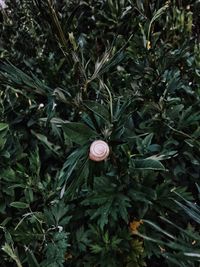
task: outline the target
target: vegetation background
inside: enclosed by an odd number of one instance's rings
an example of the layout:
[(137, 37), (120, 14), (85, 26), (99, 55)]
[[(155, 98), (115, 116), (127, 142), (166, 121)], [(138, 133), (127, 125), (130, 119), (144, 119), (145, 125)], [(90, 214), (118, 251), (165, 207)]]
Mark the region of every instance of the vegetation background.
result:
[[(9, 0), (0, 2), (0, 133), (0, 266), (5, 267), (13, 266), (22, 267), (82, 267), (139, 267), (143, 266), (156, 267), (200, 267), (200, 210), (199, 203), (200, 189), (199, 185), (200, 167), (200, 2), (196, 0), (173, 0), (169, 1), (155, 0), (56, 0)], [(111, 152), (107, 161), (96, 163), (88, 159), (88, 153), (91, 142), (97, 139), (105, 140), (109, 145)]]

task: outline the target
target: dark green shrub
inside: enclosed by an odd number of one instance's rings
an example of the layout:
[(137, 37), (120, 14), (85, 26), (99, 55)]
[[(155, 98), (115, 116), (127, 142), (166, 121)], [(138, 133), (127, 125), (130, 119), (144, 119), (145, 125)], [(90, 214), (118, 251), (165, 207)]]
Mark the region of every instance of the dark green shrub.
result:
[[(200, 108), (199, 89), (200, 71), (199, 19), (199, 1), (125, 1), (54, 1), (20, 0), (22, 1), (7, 1), (7, 8), (1, 11), (1, 47), (0, 80), (1, 84), (0, 163), (1, 168), (0, 181), (0, 214), (1, 266), (57, 267), (68, 266), (99, 266), (106, 267), (117, 266), (138, 267), (145, 266), (194, 267), (199, 266), (199, 208), (192, 203), (198, 200), (198, 183), (200, 171)], [(107, 161), (95, 162), (89, 159), (89, 150), (92, 142), (99, 139), (108, 142), (110, 153)]]

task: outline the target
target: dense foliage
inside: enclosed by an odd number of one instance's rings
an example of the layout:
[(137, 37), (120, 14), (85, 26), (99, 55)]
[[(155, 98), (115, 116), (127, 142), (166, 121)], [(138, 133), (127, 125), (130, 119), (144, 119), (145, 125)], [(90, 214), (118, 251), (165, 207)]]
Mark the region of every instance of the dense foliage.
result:
[[(90, 0), (86, 1), (46, 0), (7, 0), (6, 7), (0, 7), (0, 112), (0, 242), (1, 248), (0, 266), (5, 267), (13, 266), (22, 267), (78, 267), (110, 267), (121, 266), (125, 267), (162, 266), (198, 267), (200, 255), (200, 209), (199, 205), (200, 143), (200, 5), (199, 1), (125, 0)], [(106, 141), (110, 148), (109, 158), (101, 162), (94, 162), (88, 158), (91, 143), (98, 139)]]

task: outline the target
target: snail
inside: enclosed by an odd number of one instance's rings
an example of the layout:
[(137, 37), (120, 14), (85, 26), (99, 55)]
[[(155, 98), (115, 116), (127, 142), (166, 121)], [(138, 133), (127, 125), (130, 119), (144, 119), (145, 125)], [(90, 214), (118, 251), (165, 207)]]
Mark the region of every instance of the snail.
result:
[(97, 162), (105, 160), (108, 156), (110, 151), (109, 148), (108, 144), (105, 142), (101, 140), (97, 140), (95, 141), (91, 144), (90, 149), (89, 158), (94, 161), (98, 161)]

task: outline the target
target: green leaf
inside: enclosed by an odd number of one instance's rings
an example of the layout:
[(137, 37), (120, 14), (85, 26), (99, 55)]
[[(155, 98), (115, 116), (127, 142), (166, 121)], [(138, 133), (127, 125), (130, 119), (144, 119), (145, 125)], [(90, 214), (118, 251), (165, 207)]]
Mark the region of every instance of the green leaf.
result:
[(17, 256), (16, 252), (13, 247), (11, 247), (8, 243), (4, 243), (6, 244), (2, 247), (2, 250), (6, 253), (7, 253), (8, 256), (13, 259), (16, 263), (17, 267), (22, 267), (22, 265), (19, 258), (18, 259), (18, 254)]
[(79, 228), (76, 232), (76, 241), (78, 248), (79, 246), (80, 251), (84, 251), (85, 252), (87, 248), (87, 246), (90, 242), (90, 241), (88, 237), (88, 231), (85, 231), (85, 230), (83, 226)]
[(4, 123), (0, 123), (0, 132), (5, 131), (3, 130), (8, 130), (8, 124)]
[(156, 11), (154, 15), (149, 24), (148, 32), (147, 37), (147, 41), (150, 41), (150, 34), (152, 25), (155, 21), (156, 20), (163, 14), (164, 14), (168, 7), (169, 7), (168, 3), (165, 4), (165, 5)]
[(99, 103), (95, 101), (91, 101), (87, 100), (89, 101), (84, 101), (84, 105), (90, 110), (96, 114), (96, 115), (100, 117), (106, 121), (109, 121), (109, 116), (110, 116), (109, 112), (105, 107), (104, 105)]
[(60, 226), (64, 226), (70, 222), (71, 216), (68, 216), (67, 213), (69, 211), (69, 207), (62, 201), (59, 201), (59, 202), (52, 206), (48, 209), (44, 209), (44, 211), (45, 221), (46, 221), (48, 225), (55, 225), (56, 227)]
[(144, 139), (142, 142), (143, 146), (148, 147), (149, 147), (152, 141), (154, 134), (152, 133), (150, 134), (148, 134)]
[(86, 147), (82, 147), (82, 149), (77, 149), (72, 152), (67, 158), (61, 170), (59, 175), (59, 179), (61, 183), (61, 185), (63, 181), (67, 181), (68, 179), (71, 175), (74, 170), (81, 159), (85, 156), (87, 152), (87, 148)]
[(17, 202), (19, 201), (10, 203), (10, 206), (20, 209), (24, 209), (29, 207), (29, 204), (22, 202)]
[(27, 258), (27, 259), (29, 267), (40, 267), (40, 266), (35, 256), (31, 250), (29, 249), (28, 248), (26, 252)]
[[(77, 185), (79, 184), (79, 181), (81, 181), (85, 178), (86, 179), (87, 177), (82, 177), (86, 171), (87, 174), (89, 172), (88, 165), (88, 159), (87, 161), (88, 155), (88, 148), (87, 146), (83, 146), (80, 150), (80, 148), (75, 150), (69, 155), (60, 172), (59, 177), (59, 183), (62, 187), (60, 194), (60, 198), (62, 198), (65, 192), (66, 187), (67, 185), (67, 191), (69, 192), (69, 196), (73, 195)], [(76, 173), (76, 175), (77, 176), (73, 179), (71, 176), (74, 174), (72, 173)], [(75, 169), (78, 169), (78, 173), (77, 174)]]
[[(176, 200), (173, 201), (182, 208), (189, 216), (199, 224), (200, 224), (200, 209), (194, 204), (188, 201), (186, 202), (188, 205), (188, 206), (183, 204)], [(188, 204), (189, 202), (190, 204), (190, 205)]]
[(99, 245), (98, 244), (95, 244), (90, 246), (91, 248), (91, 252), (95, 254), (97, 254), (101, 252), (103, 248)]
[(16, 176), (14, 170), (12, 168), (8, 167), (7, 169), (3, 169), (2, 168), (0, 177), (2, 177), (2, 179), (6, 181), (11, 183), (15, 181), (16, 181)]
[(184, 255), (189, 257), (193, 257), (194, 258), (195, 257), (200, 258), (200, 253), (195, 253), (185, 252)]
[(156, 224), (151, 221), (147, 220), (143, 220), (143, 222), (148, 224), (152, 226), (150, 227), (156, 228), (154, 229), (162, 233), (172, 239), (176, 239), (177, 238), (166, 231), (164, 230)]
[(46, 258), (41, 264), (41, 266), (46, 267), (61, 267), (64, 265), (65, 259), (65, 254), (67, 250), (68, 244), (68, 233), (62, 231), (60, 232), (54, 232), (45, 247), (45, 254)]
[(111, 55), (112, 49), (112, 48), (106, 51), (105, 52), (102, 57), (101, 60), (97, 60), (97, 61), (95, 64), (95, 70), (93, 74), (90, 79), (90, 81), (94, 80), (94, 79), (98, 78), (103, 74), (107, 72), (110, 68), (115, 66), (121, 62), (124, 58), (124, 53), (121, 49), (116, 53), (113, 55)]
[(39, 140), (49, 149), (54, 153), (57, 155), (59, 155), (58, 151), (60, 147), (54, 144), (48, 140), (47, 136), (43, 135), (44, 134), (37, 133), (32, 130), (31, 129), (31, 133), (35, 136), (36, 136), (38, 140)]
[(78, 189), (80, 189), (85, 180), (86, 182), (89, 174), (89, 163), (87, 158), (80, 167), (76, 174), (75, 178), (72, 181), (67, 187), (66, 190), (66, 194), (68, 197), (73, 196)]
[(3, 82), (5, 81), (7, 84), (9, 80), (9, 84), (10, 83), (14, 86), (19, 87), (17, 86), (21, 86), (27, 90), (32, 92), (33, 93), (42, 94), (40, 95), (45, 95), (52, 91), (52, 89), (47, 86), (41, 81), (33, 74), (32, 73), (32, 77), (29, 76), (9, 62), (2, 62), (1, 60), (0, 65), (0, 72), (2, 76)]
[(130, 198), (126, 196), (121, 193), (109, 191), (107, 193), (105, 188), (103, 192), (97, 192), (83, 201), (82, 204), (85, 205), (89, 205), (91, 209), (93, 207), (95, 208), (91, 210), (91, 220), (98, 218), (97, 222), (100, 227), (101, 230), (103, 230), (104, 226), (108, 224), (111, 220), (117, 221), (120, 217), (121, 218), (126, 222), (128, 222), (129, 217), (128, 210), (131, 206), (130, 202)]
[(8, 124), (4, 123), (0, 123), (0, 150), (3, 149), (7, 139), (6, 140), (6, 136), (8, 131)]
[(148, 170), (160, 170), (164, 171), (165, 169), (165, 168), (161, 162), (157, 160), (148, 158), (144, 159), (137, 159), (133, 160), (133, 161), (135, 165), (135, 169)]
[(69, 123), (63, 124), (63, 130), (66, 136), (73, 142), (80, 145), (83, 145), (89, 141), (90, 139), (95, 137), (96, 135), (97, 137), (97, 133), (96, 133), (90, 128), (84, 124), (82, 123), (71, 122)]

